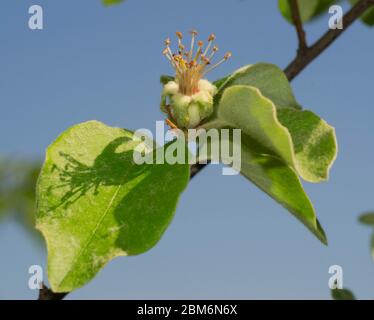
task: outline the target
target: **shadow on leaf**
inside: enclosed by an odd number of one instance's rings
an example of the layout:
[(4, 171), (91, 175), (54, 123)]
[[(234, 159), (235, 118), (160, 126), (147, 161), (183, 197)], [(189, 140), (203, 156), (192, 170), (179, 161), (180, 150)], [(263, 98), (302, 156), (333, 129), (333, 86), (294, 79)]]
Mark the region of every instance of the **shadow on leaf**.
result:
[(61, 206), (66, 208), (77, 201), (80, 198), (90, 192), (96, 195), (99, 193), (99, 189), (101, 185), (106, 186), (120, 185), (136, 177), (144, 171), (144, 166), (130, 166), (127, 164), (133, 161), (133, 149), (134, 143), (132, 139), (127, 137), (119, 137), (107, 145), (99, 156), (95, 160), (92, 166), (83, 163), (70, 155), (63, 152), (59, 153), (66, 163), (62, 168), (54, 164), (51, 172), (58, 171), (60, 181), (59, 185), (49, 187), (48, 192), (54, 191), (57, 189), (67, 189), (61, 198), (60, 202), (48, 209), (53, 210)]

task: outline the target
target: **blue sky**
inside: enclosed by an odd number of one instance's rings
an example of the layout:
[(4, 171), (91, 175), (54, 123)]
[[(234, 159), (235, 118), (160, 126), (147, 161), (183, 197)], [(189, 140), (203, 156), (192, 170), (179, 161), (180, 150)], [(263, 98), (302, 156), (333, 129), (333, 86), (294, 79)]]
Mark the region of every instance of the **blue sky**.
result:
[[(182, 196), (173, 222), (160, 242), (154, 249), (140, 256), (115, 259), (88, 285), (71, 294), (68, 298), (161, 298), (240, 298), (245, 299), (272, 298), (329, 298), (328, 269), (330, 265), (342, 265), (344, 272), (344, 285), (352, 289), (359, 298), (374, 298), (374, 266), (369, 254), (370, 230), (356, 223), (360, 213), (374, 208), (372, 185), (374, 170), (373, 128), (374, 108), (371, 97), (373, 88), (373, 70), (374, 32), (358, 21), (292, 83), (296, 97), (302, 105), (320, 115), (336, 128), (339, 145), (339, 154), (328, 183), (304, 185), (313, 202), (319, 218), (327, 233), (330, 245), (325, 247), (285, 210), (241, 176), (222, 176), (220, 166), (211, 166), (194, 179)], [(93, 119), (130, 129), (147, 128), (154, 130), (156, 120), (164, 119), (158, 108), (160, 95), (159, 75), (173, 72), (161, 53), (164, 39), (178, 30), (186, 31), (196, 27), (204, 37), (215, 31), (221, 51), (232, 50), (233, 58), (209, 76), (212, 81), (244, 65), (263, 61), (276, 64), (284, 68), (294, 56), (297, 43), (294, 29), (278, 14), (276, 1), (244, 0), (191, 0), (187, 2), (172, 0), (128, 0), (122, 5), (104, 9), (99, 0), (63, 1), (29, 0), (2, 0), (1, 4), (0, 37), (2, 43), (0, 53), (0, 154), (7, 157), (41, 159), (47, 146), (58, 134), (75, 123)], [(37, 293), (28, 289), (28, 267), (36, 263), (45, 266), (46, 256), (43, 248), (37, 245), (22, 228), (10, 219), (0, 224), (1, 279), (0, 298), (33, 299)], [(28, 7), (33, 4), (41, 4), (44, 10), (44, 31), (28, 30)], [(315, 40), (327, 27), (327, 14), (307, 27), (309, 41)]]

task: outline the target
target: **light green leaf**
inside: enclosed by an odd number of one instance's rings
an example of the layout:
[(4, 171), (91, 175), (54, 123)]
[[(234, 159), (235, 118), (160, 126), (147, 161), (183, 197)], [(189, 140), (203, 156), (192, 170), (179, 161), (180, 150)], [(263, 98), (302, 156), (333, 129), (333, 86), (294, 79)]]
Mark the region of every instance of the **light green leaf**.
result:
[(224, 91), (221, 100), (216, 108), (215, 119), (203, 126), (209, 128), (219, 128), (226, 127), (239, 128), (248, 136), (269, 150), (271, 154), (283, 160), (286, 164), (295, 169), (298, 174), (305, 180), (311, 182), (319, 182), (327, 179), (329, 170), (335, 158), (337, 150), (334, 129), (310, 111), (301, 111), (289, 108), (277, 110), (272, 101), (263, 96), (261, 91), (256, 88), (248, 86), (236, 85), (228, 88)]
[(289, 109), (282, 109), (277, 111), (277, 116), (282, 125), (286, 127), (291, 135), (293, 144), (293, 148), (296, 160), (296, 168), (298, 172), (306, 181), (315, 182), (323, 181), (328, 179), (329, 171), (336, 157), (337, 151), (337, 146), (335, 130), (319, 117), (310, 111), (305, 111)]
[(374, 212), (369, 212), (367, 213), (366, 213), (360, 216), (359, 219), (360, 222), (367, 225), (372, 226), (374, 227)]
[(350, 290), (346, 289), (334, 289), (332, 290), (331, 291), (331, 295), (334, 300), (354, 300), (356, 299), (354, 295)]
[[(372, 7), (365, 11), (365, 13), (361, 16), (361, 20), (366, 24), (370, 26), (374, 26), (374, 4)], [(350, 0), (350, 2), (353, 6), (354, 5), (359, 1), (357, 0)]]
[[(241, 174), (252, 182), (259, 188), (284, 207), (289, 211), (307, 227), (322, 243), (327, 244), (327, 239), (325, 233), (316, 217), (314, 209), (309, 199), (304, 191), (296, 172), (277, 157), (270, 154), (269, 150), (242, 132), (241, 142), (239, 146), (233, 147), (232, 134), (229, 138), (228, 143), (232, 151), (240, 147), (241, 151), (241, 165), (240, 170)], [(214, 144), (222, 145), (226, 143), (222, 138), (209, 140), (209, 144), (202, 145), (199, 151), (199, 159), (206, 159), (216, 161), (220, 161), (231, 166), (230, 160), (225, 153), (221, 153), (219, 158), (216, 158), (214, 153), (208, 153)]]
[[(338, 0), (298, 0), (298, 5), (300, 12), (300, 16), (303, 23), (310, 21), (324, 13), (328, 13), (328, 8), (332, 5), (341, 2)], [(288, 22), (293, 23), (291, 11), (289, 4), (289, 0), (278, 0), (278, 6), (280, 11), (283, 16)]]
[[(317, 10), (319, 4), (319, 0), (298, 0), (298, 6), (300, 11), (300, 15), (302, 22), (305, 22), (310, 20), (314, 15)], [(291, 9), (289, 4), (289, 0), (279, 0), (278, 3), (278, 7), (283, 16), (287, 19), (286, 20), (292, 23), (292, 18)]]
[(102, 0), (102, 3), (106, 6), (108, 6), (118, 4), (123, 2), (125, 0)]
[(262, 153), (256, 153), (253, 148), (254, 144), (250, 139), (244, 137), (242, 144), (242, 152), (241, 173), (266, 193), (283, 206), (308, 228), (321, 242), (327, 245), (327, 239), (324, 231), (316, 217), (313, 206), (305, 192), (295, 171), (275, 157)]
[(283, 71), (277, 65), (266, 63), (258, 63), (253, 65), (249, 65), (241, 68), (228, 77), (224, 78), (225, 82), (220, 85), (220, 89), (215, 98), (215, 103), (217, 106), (224, 91), (228, 88), (235, 85), (243, 85), (252, 86), (258, 88), (264, 96), (270, 99), (278, 109), (283, 108), (292, 108), (299, 109), (300, 107), (293, 94), (292, 89)]
[(227, 127), (238, 128), (257, 142), (270, 150), (275, 155), (277, 155), (289, 164), (293, 164), (293, 158), (291, 141), (290, 136), (286, 128), (281, 125), (277, 119), (276, 114), (276, 110), (273, 103), (268, 99), (264, 97), (258, 89), (253, 87), (240, 85), (235, 85), (226, 89), (223, 94), (219, 104), (216, 109), (216, 119), (210, 126), (217, 128)]
[(334, 130), (318, 117), (309, 111), (303, 111), (292, 108), (276, 108), (273, 102), (262, 94), (258, 88), (245, 85), (234, 85), (226, 87), (216, 107), (214, 118), (202, 126), (207, 129), (214, 128), (234, 128), (241, 129), (242, 133), (241, 149), (242, 155), (241, 173), (253, 182), (273, 198), (284, 206), (308, 227), (322, 242), (326, 243), (326, 237), (316, 218), (315, 212), (298, 179), (298, 175), (308, 181), (317, 182), (327, 179), (329, 170), (336, 155), (336, 143)]
[(179, 196), (189, 181), (189, 165), (148, 164), (138, 165), (133, 162), (133, 150), (138, 143), (132, 140), (133, 134), (127, 130), (109, 127), (99, 122), (91, 121), (74, 126), (63, 133), (47, 150), (45, 162), (37, 186), (37, 227), (43, 234), (46, 240), (48, 249), (48, 269), (49, 281), (54, 292), (67, 292), (82, 286), (92, 279), (101, 268), (114, 257), (128, 255), (137, 255), (150, 249), (158, 242), (172, 219)]

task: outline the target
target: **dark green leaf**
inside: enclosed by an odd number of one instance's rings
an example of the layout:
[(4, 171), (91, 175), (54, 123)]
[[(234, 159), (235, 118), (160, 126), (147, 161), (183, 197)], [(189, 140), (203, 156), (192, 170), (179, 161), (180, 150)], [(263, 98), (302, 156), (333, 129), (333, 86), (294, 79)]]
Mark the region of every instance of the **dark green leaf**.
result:
[(369, 225), (374, 227), (374, 212), (369, 212), (364, 214), (359, 217), (359, 221), (364, 224)]
[(334, 300), (354, 300), (356, 299), (354, 295), (350, 290), (346, 289), (334, 289), (332, 290), (331, 291), (331, 295)]
[(164, 85), (166, 85), (168, 82), (173, 81), (174, 81), (175, 78), (172, 76), (166, 75), (162, 75), (160, 78), (160, 83)]
[(125, 0), (102, 0), (102, 3), (106, 6), (108, 6), (118, 4), (123, 2)]
[[(298, 4), (300, 12), (301, 19), (303, 23), (309, 22), (318, 17), (322, 14), (328, 13), (328, 8), (332, 5), (337, 4), (342, 1), (336, 0), (298, 0)], [(291, 10), (289, 4), (289, 0), (278, 0), (278, 6), (280, 11), (284, 17), (288, 22), (293, 23), (292, 18)]]
[(0, 218), (7, 215), (11, 215), (31, 232), (33, 236), (36, 236), (34, 225), (35, 217), (35, 184), (40, 170), (41, 164), (35, 161), (7, 160), (0, 161)]
[[(361, 17), (361, 20), (366, 24), (370, 26), (374, 26), (374, 4), (372, 7), (367, 10), (366, 11)], [(354, 5), (359, 1), (357, 0), (350, 0), (351, 4)]]
[(374, 261), (374, 233), (373, 231), (371, 238), (370, 249), (372, 258)]

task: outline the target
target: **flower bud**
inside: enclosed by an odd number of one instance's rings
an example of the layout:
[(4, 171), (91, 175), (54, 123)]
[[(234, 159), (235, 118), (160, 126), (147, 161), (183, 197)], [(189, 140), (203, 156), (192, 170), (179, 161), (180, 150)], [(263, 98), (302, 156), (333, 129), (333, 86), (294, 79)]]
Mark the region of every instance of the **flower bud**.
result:
[[(193, 128), (199, 125), (200, 122), (212, 114), (213, 110), (213, 94), (218, 90), (215, 86), (205, 79), (200, 79), (198, 85), (199, 91), (191, 96), (183, 94), (179, 92), (179, 85), (174, 81), (170, 81), (164, 86), (163, 95), (163, 100), (166, 101), (166, 97), (169, 101), (168, 110), (170, 115), (177, 126), (182, 129), (186, 129)], [(166, 108), (162, 108), (163, 111)]]
[(175, 95), (179, 90), (179, 85), (174, 81), (169, 81), (164, 87), (163, 94), (166, 95)]
[(203, 79), (205, 75), (213, 70), (226, 61), (231, 57), (231, 52), (227, 53), (219, 62), (212, 64), (213, 58), (218, 51), (218, 47), (214, 43), (216, 38), (215, 34), (211, 34), (208, 38), (207, 44), (196, 39), (197, 31), (191, 31), (191, 45), (189, 49), (182, 43), (183, 35), (180, 31), (176, 33), (178, 39), (177, 50), (173, 52), (171, 46), (171, 41), (168, 37), (165, 42), (165, 47), (162, 53), (169, 61), (175, 72), (175, 80), (167, 83), (164, 87), (161, 102), (161, 110), (169, 116), (168, 123), (181, 129), (195, 128), (205, 119), (213, 113), (213, 97), (217, 92), (217, 88), (207, 80)]

